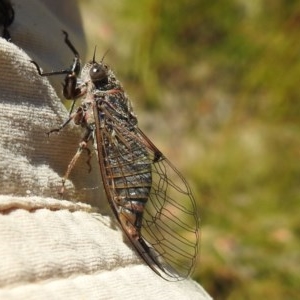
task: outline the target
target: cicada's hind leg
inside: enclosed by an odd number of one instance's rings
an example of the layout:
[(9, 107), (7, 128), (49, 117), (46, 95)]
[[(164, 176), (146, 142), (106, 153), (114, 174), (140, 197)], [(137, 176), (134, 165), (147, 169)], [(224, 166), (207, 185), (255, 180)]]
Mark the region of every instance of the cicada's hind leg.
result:
[(67, 170), (65, 174), (62, 179), (62, 186), (59, 192), (60, 195), (62, 196), (64, 193), (65, 187), (65, 183), (69, 176), (71, 172), (71, 171), (75, 165), (81, 154), (84, 149), (87, 149), (90, 153), (90, 150), (88, 150), (86, 142), (85, 143), (84, 141), (80, 143), (76, 153), (75, 154), (69, 164), (67, 168)]
[(62, 186), (59, 192), (59, 194), (62, 196), (64, 194), (65, 184), (66, 180), (68, 179), (71, 172), (80, 156), (83, 151), (87, 151), (88, 157), (87, 163), (89, 168), (88, 172), (92, 171), (91, 170), (91, 166), (90, 162), (91, 158), (91, 152), (89, 148), (87, 146), (88, 141), (93, 138), (92, 137), (93, 132), (92, 128), (87, 128), (87, 131), (84, 137), (80, 143), (79, 142), (79, 146), (75, 154), (69, 164), (66, 172), (62, 179)]

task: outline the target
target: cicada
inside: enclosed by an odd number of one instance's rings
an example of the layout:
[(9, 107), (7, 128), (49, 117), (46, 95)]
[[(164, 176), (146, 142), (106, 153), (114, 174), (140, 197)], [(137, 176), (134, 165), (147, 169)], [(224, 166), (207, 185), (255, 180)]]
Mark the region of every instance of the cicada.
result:
[(15, 13), (10, 1), (8, 0), (0, 0), (0, 25), (4, 26), (3, 27), (2, 37), (9, 41), (11, 40), (11, 38), (8, 28), (13, 22)]
[(159, 275), (167, 280), (174, 281), (188, 277), (194, 269), (198, 251), (199, 235), (199, 221), (196, 204), (190, 188), (185, 179), (162, 153), (151, 141), (138, 126), (138, 121), (131, 104), (120, 82), (109, 67), (102, 60), (98, 63), (95, 59), (95, 52), (92, 60), (84, 65), (82, 69), (78, 52), (68, 38), (68, 34), (64, 32), (66, 43), (75, 56), (70, 68), (58, 72), (43, 73), (37, 63), (33, 62), (41, 76), (64, 74), (63, 93), (65, 98), (75, 101), (81, 97), (82, 102), (73, 113), (73, 104), (69, 117), (59, 128), (51, 130), (49, 133), (61, 131), (71, 120), (85, 130), (78, 149), (70, 163), (63, 179), (63, 186), (81, 153), (88, 148), (88, 144), (92, 144), (97, 153), (104, 189), (111, 208), (122, 229), (137, 251), (148, 265)]

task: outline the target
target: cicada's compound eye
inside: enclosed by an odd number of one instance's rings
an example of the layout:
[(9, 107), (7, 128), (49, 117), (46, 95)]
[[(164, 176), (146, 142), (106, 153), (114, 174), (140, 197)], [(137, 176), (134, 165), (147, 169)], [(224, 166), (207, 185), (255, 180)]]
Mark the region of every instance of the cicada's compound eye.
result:
[(94, 63), (91, 68), (90, 71), (90, 75), (92, 82), (107, 82), (108, 74), (108, 68), (106, 65), (97, 63)]

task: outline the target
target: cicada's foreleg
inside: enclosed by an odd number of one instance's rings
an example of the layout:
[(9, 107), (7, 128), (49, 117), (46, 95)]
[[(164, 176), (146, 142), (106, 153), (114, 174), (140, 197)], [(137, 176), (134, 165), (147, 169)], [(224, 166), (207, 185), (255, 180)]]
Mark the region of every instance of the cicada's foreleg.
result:
[(70, 116), (73, 111), (76, 100), (82, 96), (85, 92), (84, 85), (82, 88), (77, 81), (77, 78), (81, 69), (81, 65), (79, 53), (71, 42), (68, 37), (68, 33), (66, 31), (62, 31), (65, 36), (65, 42), (70, 49), (74, 55), (73, 63), (69, 68), (57, 71), (43, 72), (40, 67), (35, 61), (30, 60), (35, 66), (39, 75), (42, 76), (65, 75), (66, 75), (64, 80), (63, 87), (63, 94), (66, 99), (73, 101), (69, 114)]

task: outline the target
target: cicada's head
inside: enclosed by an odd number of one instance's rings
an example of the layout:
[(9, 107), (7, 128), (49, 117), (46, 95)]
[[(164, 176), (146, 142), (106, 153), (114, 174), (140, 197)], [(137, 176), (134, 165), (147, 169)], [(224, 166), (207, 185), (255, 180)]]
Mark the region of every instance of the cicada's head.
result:
[(104, 85), (108, 84), (109, 69), (108, 66), (102, 63), (93, 62), (90, 69), (89, 73), (91, 80), (96, 86), (100, 85)]
[(84, 66), (81, 73), (81, 80), (84, 82), (91, 82), (96, 89), (104, 91), (106, 90), (117, 89), (121, 89), (121, 85), (110, 68), (103, 62), (105, 55), (102, 58), (100, 62), (95, 61), (95, 57), (96, 47), (93, 58), (93, 59)]

